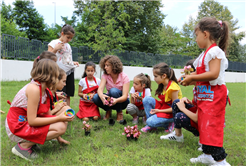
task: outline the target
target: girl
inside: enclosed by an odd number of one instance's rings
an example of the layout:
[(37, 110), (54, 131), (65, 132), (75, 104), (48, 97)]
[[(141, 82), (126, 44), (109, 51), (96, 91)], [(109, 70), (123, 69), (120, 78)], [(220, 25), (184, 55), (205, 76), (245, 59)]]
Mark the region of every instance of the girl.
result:
[(225, 71), (228, 66), (228, 61), (225, 55), (226, 50), (228, 45), (228, 38), (229, 32), (227, 23), (223, 21), (218, 21), (214, 18), (205, 17), (201, 19), (199, 23), (195, 26), (196, 42), (200, 48), (204, 48), (207, 50), (205, 52), (201, 53), (199, 57), (195, 60), (194, 65), (196, 67), (196, 71), (190, 75), (185, 75), (183, 81), (180, 83), (185, 86), (190, 84), (192, 81), (196, 81), (197, 91), (198, 120), (198, 128), (200, 136), (200, 141), (204, 153), (196, 158), (189, 159), (192, 163), (196, 163), (200, 162), (205, 164), (222, 165), (230, 165), (225, 159), (227, 155), (223, 147), (223, 131), (225, 115), (225, 111), (227, 94), (227, 89), (225, 85)]
[[(55, 54), (51, 52), (47, 51), (43, 51), (34, 61), (33, 64), (33, 68), (34, 68), (39, 60), (44, 59), (49, 59), (54, 61), (55, 63), (57, 60), (57, 58)], [(55, 96), (56, 94), (56, 98), (57, 97), (60, 99), (65, 100), (66, 98), (67, 97), (63, 95), (63, 92), (56, 92)], [(63, 88), (59, 89), (59, 88), (57, 89), (61, 91)], [(61, 80), (59, 79), (61, 76), (60, 74), (58, 79)], [(60, 71), (62, 70), (59, 70), (59, 73), (61, 74)], [(64, 72), (63, 70), (62, 74)]]
[(100, 116), (99, 110), (96, 104), (93, 103), (91, 99), (92, 99), (95, 94), (97, 93), (98, 85), (100, 85), (100, 81), (102, 81), (98, 78), (95, 78), (94, 75), (96, 71), (96, 65), (92, 62), (87, 62), (85, 66), (84, 74), (83, 74), (82, 78), (79, 83), (78, 95), (81, 97), (79, 107), (79, 112), (76, 114), (80, 119), (83, 118), (83, 121), (87, 121), (90, 119), (87, 117), (93, 117), (94, 120), (98, 120), (98, 119)]
[(182, 97), (182, 93), (180, 88), (177, 82), (174, 71), (165, 63), (159, 63), (153, 67), (153, 71), (154, 79), (158, 85), (155, 95), (158, 95), (158, 98), (162, 100), (158, 101), (152, 97), (145, 97), (143, 100), (143, 104), (147, 119), (146, 123), (148, 124), (145, 127), (141, 129), (143, 132), (147, 132), (152, 130), (156, 130), (157, 127), (163, 127), (169, 131), (173, 130), (173, 118), (171, 104), (172, 106), (172, 101), (183, 98)]
[[(178, 99), (174, 100), (172, 106), (173, 118), (174, 116), (175, 131), (167, 135), (159, 137), (161, 138), (159, 139), (165, 139), (173, 141), (182, 142), (183, 142), (183, 137), (181, 127), (182, 129), (182, 127), (191, 132), (196, 136), (199, 136), (198, 128), (197, 123), (197, 98), (196, 93), (197, 95), (197, 90), (195, 86), (193, 89), (193, 100), (191, 101), (185, 97), (180, 100)], [(195, 70), (195, 69), (193, 65), (194, 60), (191, 60), (187, 62), (186, 66), (188, 66), (190, 65), (194, 72)]]
[(146, 126), (146, 117), (145, 112), (143, 106), (142, 100), (147, 96), (151, 96), (151, 81), (150, 77), (146, 74), (141, 73), (134, 77), (133, 84), (133, 86), (130, 91), (131, 97), (131, 103), (128, 104), (126, 109), (129, 114), (133, 117), (133, 119), (132, 123), (134, 124), (138, 124), (139, 116), (143, 117), (143, 122)]
[[(102, 76), (101, 82), (98, 89), (98, 93), (94, 95), (93, 99), (92, 99), (95, 104), (99, 107), (103, 108), (106, 112), (107, 110), (104, 120), (108, 119), (111, 115), (111, 110), (114, 109), (117, 111), (117, 121), (120, 122), (124, 119), (123, 118), (122, 110), (126, 108), (126, 107), (129, 103), (128, 93), (129, 91), (130, 82), (128, 77), (125, 73), (121, 72), (123, 71), (123, 65), (121, 61), (117, 56), (112, 55), (108, 55), (103, 58), (102, 58), (100, 62), (100, 66), (104, 73)], [(102, 93), (106, 85), (107, 92), (106, 94)], [(107, 99), (108, 99), (111, 98), (110, 105), (107, 104)]]
[(31, 73), (32, 81), (21, 89), (14, 98), (8, 113), (5, 121), (6, 129), (8, 135), (11, 140), (17, 142), (16, 146), (12, 148), (12, 153), (23, 158), (27, 160), (33, 159), (37, 157), (37, 154), (32, 150), (32, 146), (36, 144), (44, 144), (45, 141), (53, 139), (58, 137), (64, 134), (66, 130), (66, 123), (64, 122), (72, 121), (74, 117), (70, 117), (63, 114), (56, 116), (52, 116), (49, 110), (50, 104), (47, 94), (46, 88), (53, 88), (57, 82), (58, 72), (58, 68), (57, 64), (53, 61), (48, 59), (43, 59), (38, 62), (35, 68), (32, 69)]
[(70, 42), (74, 36), (75, 32), (73, 28), (69, 25), (65, 24), (62, 28), (60, 34), (61, 32), (61, 35), (59, 39), (53, 40), (48, 44), (48, 51), (55, 53), (57, 57), (57, 62), (58, 66), (64, 70), (66, 72), (67, 76), (66, 85), (63, 89), (63, 93), (64, 91), (67, 95), (66, 101), (68, 106), (70, 106), (70, 96), (74, 96), (74, 89), (75, 91), (74, 82), (74, 70), (76, 66), (79, 66), (79, 63), (72, 60), (72, 50), (68, 42)]

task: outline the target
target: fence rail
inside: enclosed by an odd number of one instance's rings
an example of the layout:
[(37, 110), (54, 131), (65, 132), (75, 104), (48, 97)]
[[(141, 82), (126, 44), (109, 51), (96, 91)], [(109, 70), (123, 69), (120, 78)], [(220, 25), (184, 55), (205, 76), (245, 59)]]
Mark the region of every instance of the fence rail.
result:
[[(18, 37), (11, 35), (5, 34), (1, 34), (1, 58), (5, 59), (28, 60), (30, 61), (35, 59), (40, 53), (48, 49), (48, 42), (45, 41), (43, 42), (34, 39), (30, 40), (28, 38)], [(171, 66), (178, 67), (183, 67), (189, 59), (193, 58), (189, 56), (179, 55), (166, 55), (149, 53), (121, 50), (123, 51), (116, 50), (112, 50), (113, 54), (118, 56), (121, 60), (124, 65), (131, 66), (147, 66), (149, 67), (163, 61)], [(77, 47), (72, 47), (73, 57), (73, 61), (80, 61), (78, 62), (83, 63), (91, 61), (99, 64), (100, 58), (105, 55), (100, 51), (95, 52), (93, 49), (86, 46), (81, 46)], [(226, 71), (246, 72), (246, 63), (237, 62), (233, 62), (229, 61), (229, 67)]]

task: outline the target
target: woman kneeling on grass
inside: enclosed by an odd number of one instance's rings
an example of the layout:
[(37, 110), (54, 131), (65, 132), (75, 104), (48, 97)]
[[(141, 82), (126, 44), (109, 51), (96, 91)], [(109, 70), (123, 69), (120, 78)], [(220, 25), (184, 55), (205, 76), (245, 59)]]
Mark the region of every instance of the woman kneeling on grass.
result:
[(73, 120), (74, 116), (70, 117), (62, 114), (56, 116), (51, 114), (50, 109), (50, 100), (47, 94), (50, 93), (45, 89), (47, 88), (51, 89), (55, 87), (57, 82), (58, 82), (59, 68), (56, 63), (52, 60), (46, 59), (41, 59), (37, 64), (37, 66), (32, 69), (31, 73), (32, 81), (23, 87), (17, 94), (14, 99), (8, 112), (7, 117), (5, 122), (6, 130), (8, 135), (11, 140), (17, 142), (18, 144), (12, 148), (12, 153), (23, 158), (27, 160), (37, 158), (37, 154), (32, 150), (35, 150), (36, 144), (43, 144), (47, 141), (58, 137), (64, 134), (66, 130), (67, 126), (67, 122)]

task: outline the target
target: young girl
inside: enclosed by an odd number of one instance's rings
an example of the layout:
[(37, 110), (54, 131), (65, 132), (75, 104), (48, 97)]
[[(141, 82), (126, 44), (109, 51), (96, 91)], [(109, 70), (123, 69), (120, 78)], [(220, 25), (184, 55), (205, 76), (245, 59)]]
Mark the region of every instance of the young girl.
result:
[(74, 82), (74, 70), (76, 66), (79, 66), (79, 63), (72, 60), (72, 51), (71, 46), (67, 43), (71, 41), (74, 36), (75, 32), (73, 28), (69, 25), (65, 24), (62, 28), (60, 34), (61, 32), (61, 35), (59, 39), (53, 40), (48, 44), (48, 51), (55, 53), (57, 57), (57, 62), (58, 66), (64, 70), (66, 72), (67, 76), (66, 86), (63, 89), (63, 93), (64, 91), (67, 95), (66, 101), (68, 106), (70, 106), (70, 96), (74, 96), (74, 89), (75, 91)]
[(159, 63), (153, 67), (153, 71), (154, 79), (158, 85), (155, 95), (158, 95), (158, 98), (162, 100), (158, 101), (152, 97), (145, 97), (143, 100), (143, 104), (147, 119), (146, 123), (148, 124), (145, 127), (141, 129), (143, 132), (147, 132), (152, 130), (156, 130), (157, 127), (163, 127), (169, 131), (173, 130), (173, 118), (171, 105), (174, 100), (183, 98), (182, 97), (182, 93), (177, 81), (174, 71), (165, 63)]
[(78, 95), (81, 97), (79, 106), (79, 110), (77, 114), (76, 115), (81, 119), (82, 117), (84, 121), (88, 121), (90, 119), (87, 117), (93, 117), (94, 120), (98, 120), (98, 119), (100, 116), (99, 110), (96, 104), (95, 105), (92, 101), (93, 96), (97, 93), (98, 85), (100, 85), (101, 80), (99, 78), (95, 78), (94, 75), (96, 71), (96, 67), (95, 63), (91, 62), (87, 62), (85, 66), (84, 74), (83, 74), (82, 78), (79, 83)]
[[(182, 142), (183, 142), (183, 137), (181, 127), (182, 129), (182, 127), (191, 132), (196, 136), (199, 136), (198, 128), (197, 123), (197, 98), (196, 93), (197, 95), (197, 90), (195, 86), (193, 89), (193, 100), (191, 101), (185, 97), (180, 100), (178, 99), (174, 100), (172, 106), (173, 118), (174, 116), (175, 131), (167, 135), (159, 137), (161, 138), (159, 139), (165, 139), (173, 141)], [(195, 69), (193, 65), (194, 60), (191, 60), (187, 62), (186, 66), (188, 66), (190, 65), (194, 72), (195, 70)]]
[[(129, 103), (128, 93), (129, 91), (130, 82), (128, 76), (123, 72), (123, 65), (121, 61), (117, 56), (112, 55), (108, 55), (103, 58), (102, 58), (100, 62), (100, 66), (104, 73), (102, 76), (101, 82), (98, 89), (98, 94), (95, 94), (92, 100), (97, 106), (103, 108), (106, 112), (107, 110), (104, 120), (108, 119), (111, 115), (111, 110), (114, 109), (117, 111), (117, 121), (120, 122), (123, 120), (123, 115), (122, 110), (126, 108), (126, 107)], [(110, 105), (108, 105), (106, 99), (111, 98)], [(106, 85), (107, 92), (106, 94), (102, 93)]]
[[(48, 51), (44, 51), (36, 58), (35, 59), (33, 63), (33, 68), (34, 68), (39, 60), (44, 59), (49, 59), (54, 61), (55, 63), (57, 60), (57, 56), (53, 53)], [(67, 97), (63, 95), (63, 92), (56, 92), (56, 94), (53, 94), (60, 99), (65, 100), (66, 98)], [(60, 80), (63, 78), (61, 78), (62, 76), (60, 74), (63, 74), (64, 73), (64, 69), (63, 71), (59, 69), (59, 77), (58, 79)], [(62, 90), (64, 86), (61, 88), (56, 88), (61, 91)]]
[(74, 116), (70, 117), (63, 114), (58, 115), (60, 116), (52, 116), (49, 110), (50, 106), (49, 98), (47, 97), (47, 93), (46, 88), (53, 88), (57, 82), (59, 68), (55, 62), (51, 60), (47, 59), (43, 59), (38, 62), (36, 66), (32, 69), (31, 73), (32, 81), (21, 89), (17, 94), (14, 99), (8, 112), (5, 123), (6, 129), (8, 135), (11, 140), (17, 142), (16, 146), (12, 148), (12, 153), (23, 158), (28, 160), (36, 158), (37, 154), (32, 150), (32, 146), (36, 144), (44, 144), (45, 140), (50, 140), (58, 137), (64, 134), (66, 130), (66, 122), (73, 120)]
[(133, 84), (133, 86), (130, 91), (131, 97), (131, 103), (128, 104), (126, 109), (129, 114), (133, 117), (133, 119), (132, 123), (134, 124), (138, 124), (139, 118), (139, 117), (143, 117), (143, 122), (146, 126), (146, 117), (145, 112), (143, 106), (142, 100), (147, 96), (151, 96), (151, 81), (150, 77), (146, 74), (140, 73), (134, 77)]
[[(196, 41), (199, 47), (207, 50), (204, 52), (195, 60), (194, 65), (196, 67), (196, 71), (190, 75), (185, 75), (183, 81), (180, 83), (185, 86), (189, 85), (192, 81), (196, 81), (197, 91), (198, 120), (198, 128), (200, 136), (200, 141), (204, 153), (196, 158), (189, 159), (192, 163), (196, 163), (200, 162), (205, 164), (222, 165), (230, 165), (225, 159), (227, 155), (223, 147), (223, 131), (225, 115), (225, 111), (227, 95), (227, 89), (225, 85), (225, 71), (228, 66), (228, 61), (225, 55), (226, 50), (228, 45), (228, 38), (229, 32), (227, 23), (223, 21), (218, 21), (214, 18), (205, 17), (201, 19), (199, 23), (195, 26)], [(218, 41), (218, 47), (216, 43), (217, 43)], [(216, 161), (214, 164), (214, 160)]]

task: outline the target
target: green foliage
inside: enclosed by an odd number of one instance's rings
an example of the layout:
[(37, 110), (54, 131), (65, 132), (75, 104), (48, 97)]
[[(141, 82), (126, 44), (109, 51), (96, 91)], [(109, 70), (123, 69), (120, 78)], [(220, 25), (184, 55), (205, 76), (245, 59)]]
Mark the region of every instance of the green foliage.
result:
[(1, 18), (4, 18), (10, 22), (14, 21), (13, 20), (12, 9), (11, 5), (6, 5), (4, 1), (2, 1), (1, 8)]
[(18, 29), (18, 28), (17, 24), (13, 21), (7, 19), (2, 16), (2, 12), (1, 15), (1, 35), (2, 33), (12, 35), (18, 37), (16, 36), (23, 37), (27, 37), (26, 33), (24, 32), (20, 32)]
[(159, 35), (159, 31), (161, 27), (164, 16), (159, 9), (161, 7), (161, 3), (157, 1), (94, 1), (84, 0), (86, 1), (76, 1), (74, 2), (76, 10), (74, 12), (77, 16), (81, 17), (81, 23), (78, 23), (76, 29), (76, 33), (78, 33), (76, 40), (80, 45), (84, 45), (92, 47), (96, 51), (100, 50), (104, 53), (112, 49), (122, 49), (130, 51), (151, 52), (153, 53), (158, 52)]
[(15, 20), (17, 25), (19, 26), (19, 30), (22, 32), (26, 32), (27, 35), (29, 39), (36, 39), (41, 40), (45, 39), (45, 38), (47, 34), (45, 31), (45, 26), (43, 17), (37, 12), (32, 1), (17, 1), (17, 0), (12, 4), (14, 4), (13, 13), (14, 20)]

